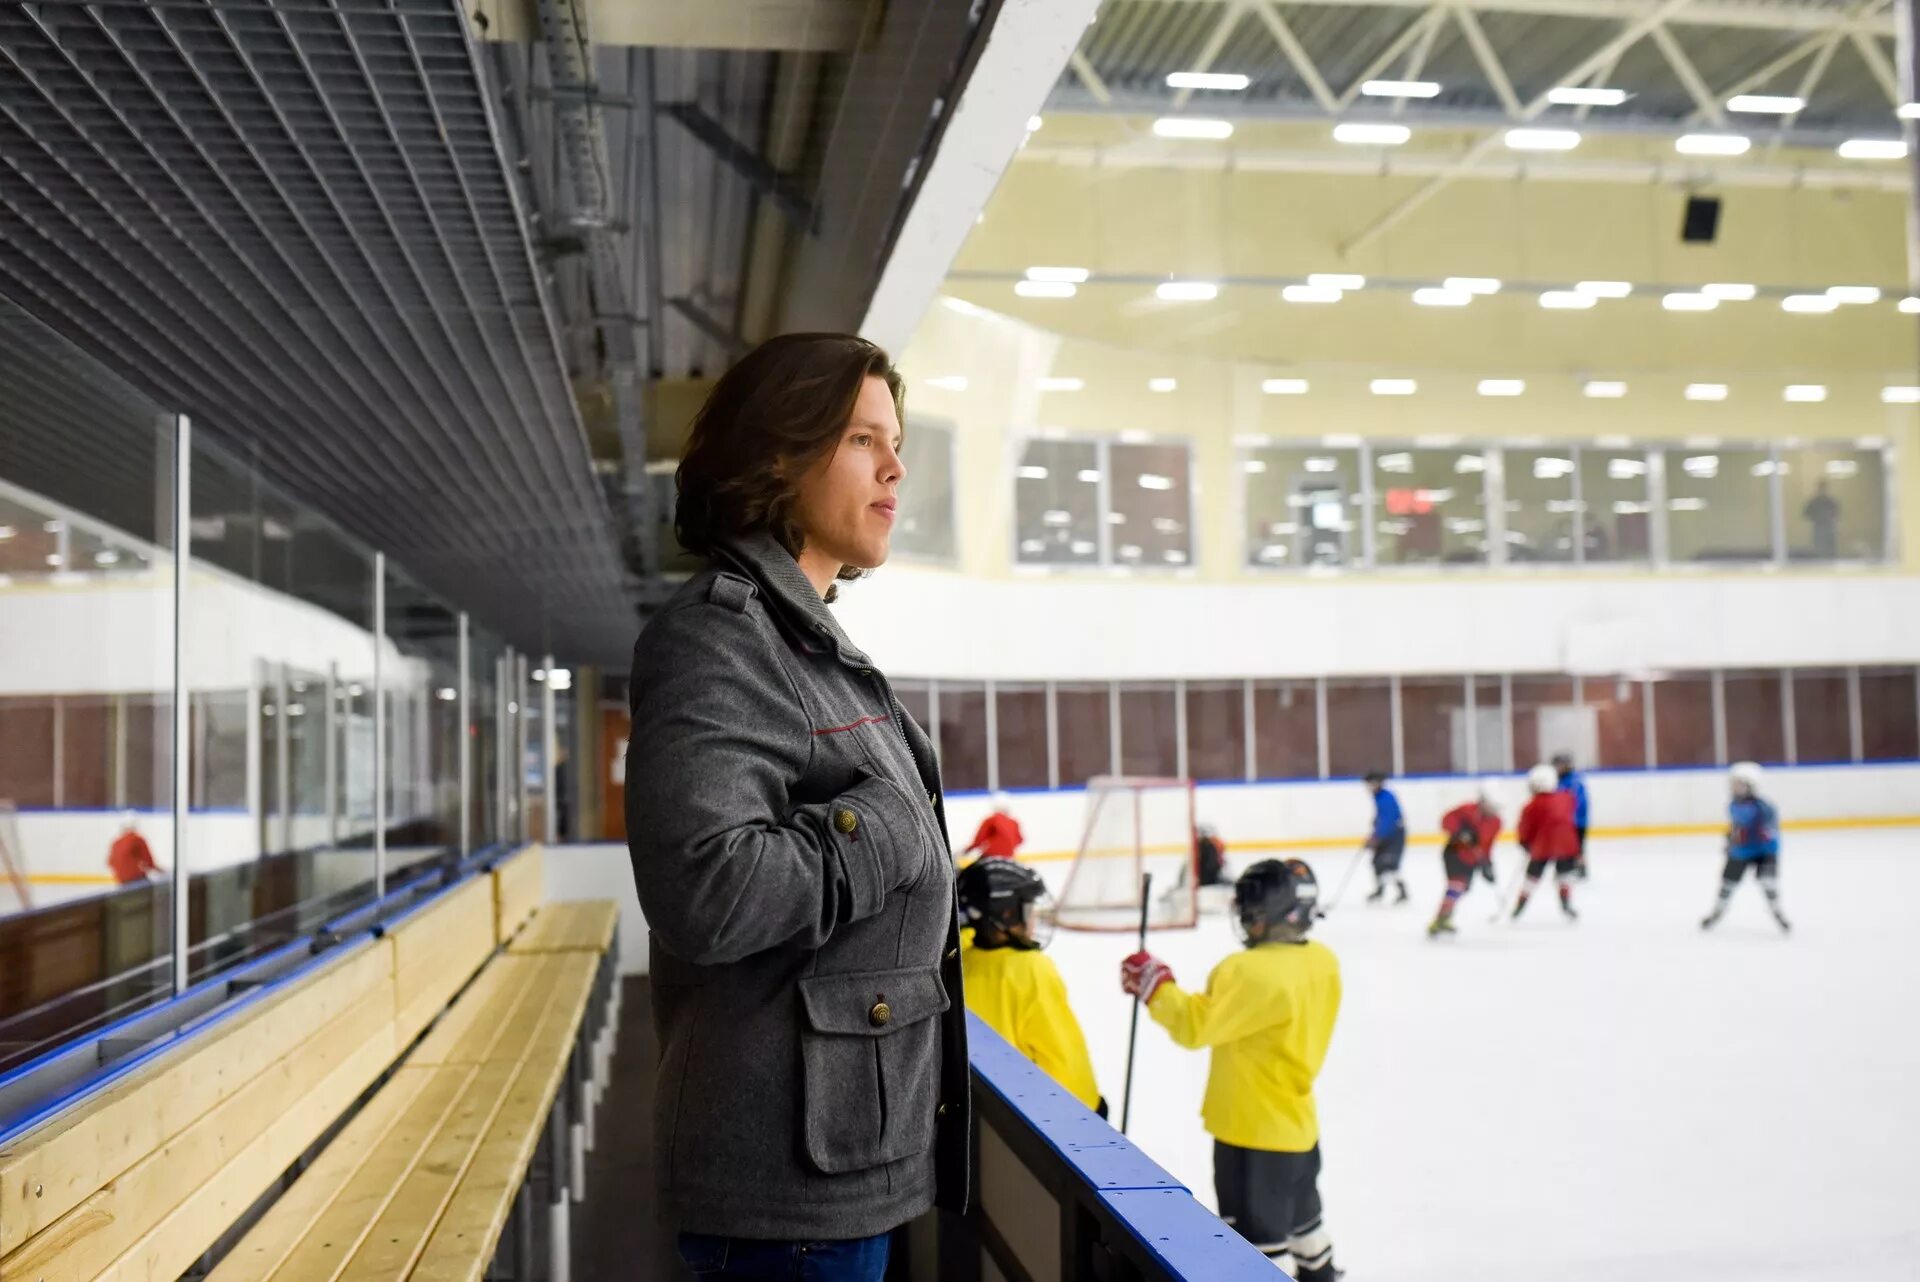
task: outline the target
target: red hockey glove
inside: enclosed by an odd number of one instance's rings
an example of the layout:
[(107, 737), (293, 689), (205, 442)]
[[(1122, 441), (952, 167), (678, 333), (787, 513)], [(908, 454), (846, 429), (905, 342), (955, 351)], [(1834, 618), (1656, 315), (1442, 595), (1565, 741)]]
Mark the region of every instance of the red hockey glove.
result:
[(1121, 986), (1125, 992), (1139, 996), (1143, 1003), (1149, 1004), (1158, 987), (1163, 983), (1173, 981), (1174, 977), (1170, 967), (1162, 961), (1145, 952), (1137, 952), (1124, 960), (1121, 969)]

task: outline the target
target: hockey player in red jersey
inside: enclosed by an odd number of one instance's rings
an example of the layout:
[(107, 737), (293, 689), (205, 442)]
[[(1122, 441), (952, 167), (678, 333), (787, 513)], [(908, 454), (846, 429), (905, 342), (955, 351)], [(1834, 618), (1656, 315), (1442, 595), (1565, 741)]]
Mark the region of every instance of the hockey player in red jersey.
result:
[(1476, 875), (1484, 876), (1490, 884), (1496, 879), (1490, 854), (1502, 828), (1501, 815), (1488, 785), (1482, 782), (1475, 799), (1451, 810), (1442, 818), (1442, 829), (1446, 839), (1443, 862), (1447, 882), (1444, 896), (1435, 918), (1428, 928), (1429, 937), (1455, 933), (1452, 918), (1457, 902), (1467, 891)]
[(1578, 872), (1580, 841), (1576, 823), (1576, 801), (1573, 793), (1559, 791), (1559, 776), (1551, 765), (1535, 765), (1526, 778), (1533, 796), (1524, 809), (1516, 826), (1516, 838), (1529, 857), (1525, 880), (1511, 916), (1518, 918), (1550, 864), (1554, 867), (1561, 909), (1569, 919), (1578, 919), (1572, 903), (1572, 883)]

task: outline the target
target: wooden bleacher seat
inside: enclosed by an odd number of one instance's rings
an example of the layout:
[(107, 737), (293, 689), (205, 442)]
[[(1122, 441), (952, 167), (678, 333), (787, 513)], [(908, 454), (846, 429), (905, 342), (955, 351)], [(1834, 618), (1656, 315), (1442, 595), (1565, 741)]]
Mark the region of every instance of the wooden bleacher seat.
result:
[(577, 951), (606, 954), (611, 951), (618, 919), (618, 907), (612, 900), (560, 902), (543, 905), (530, 922), (509, 943), (509, 952), (515, 954)]

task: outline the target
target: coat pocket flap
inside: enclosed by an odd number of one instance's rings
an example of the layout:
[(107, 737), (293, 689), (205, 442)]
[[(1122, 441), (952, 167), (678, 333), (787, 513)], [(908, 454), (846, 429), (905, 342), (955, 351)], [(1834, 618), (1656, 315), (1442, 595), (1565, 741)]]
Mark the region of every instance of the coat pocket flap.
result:
[(936, 966), (815, 976), (798, 982), (811, 1029), (819, 1033), (856, 1036), (882, 1036), (945, 1012), (950, 1004)]

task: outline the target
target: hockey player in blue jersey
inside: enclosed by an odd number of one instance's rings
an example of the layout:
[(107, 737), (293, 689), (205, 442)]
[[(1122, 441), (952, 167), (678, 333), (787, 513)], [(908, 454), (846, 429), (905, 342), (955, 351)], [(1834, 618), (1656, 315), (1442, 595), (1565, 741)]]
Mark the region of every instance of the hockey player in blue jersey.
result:
[(1588, 873), (1586, 858), (1589, 808), (1588, 792), (1584, 781), (1576, 771), (1572, 754), (1561, 751), (1553, 756), (1552, 763), (1559, 781), (1559, 790), (1572, 793), (1575, 801), (1575, 826), (1579, 844), (1579, 851), (1575, 869), (1576, 876), (1581, 880), (1586, 880)]
[(1395, 885), (1396, 893), (1395, 904), (1408, 902), (1408, 890), (1400, 870), (1407, 836), (1402, 809), (1396, 797), (1386, 786), (1386, 775), (1375, 770), (1365, 775), (1365, 782), (1374, 799), (1375, 815), (1367, 846), (1372, 854), (1372, 867), (1376, 880), (1376, 889), (1368, 896), (1367, 903), (1382, 902), (1390, 880)]
[(1729, 773), (1733, 799), (1729, 807), (1730, 823), (1721, 887), (1713, 911), (1701, 922), (1702, 929), (1709, 929), (1722, 919), (1731, 896), (1750, 866), (1754, 870), (1772, 915), (1783, 933), (1791, 928), (1780, 907), (1778, 892), (1779, 820), (1776, 808), (1759, 794), (1763, 773), (1761, 766), (1747, 761), (1732, 766)]

